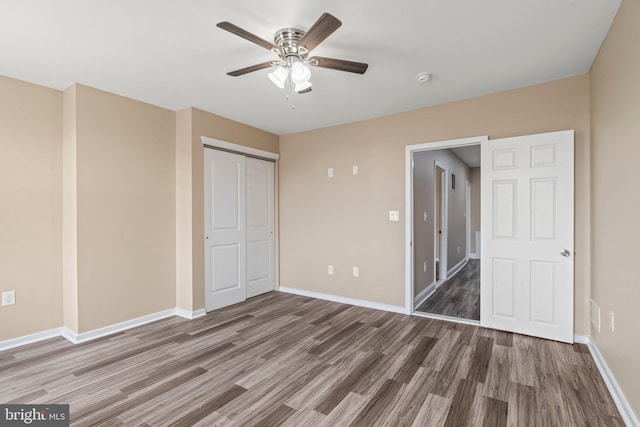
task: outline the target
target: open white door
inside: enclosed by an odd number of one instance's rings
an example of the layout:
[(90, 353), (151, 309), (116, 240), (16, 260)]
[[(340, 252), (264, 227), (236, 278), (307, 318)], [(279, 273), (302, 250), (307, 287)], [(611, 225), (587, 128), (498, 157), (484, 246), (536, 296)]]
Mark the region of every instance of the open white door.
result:
[(482, 144), (481, 181), (482, 204), (481, 315), (481, 326), (573, 343), (574, 286), (573, 281), (574, 201), (574, 130), (486, 141)]
[(246, 272), (245, 179), (245, 156), (225, 152), (217, 150), (204, 149), (205, 159), (204, 171), (205, 179), (205, 309), (209, 311), (246, 300)]
[(275, 279), (274, 268), (275, 264), (274, 243), (274, 162), (250, 158), (246, 158), (246, 165), (247, 233), (247, 298), (255, 296), (274, 290), (275, 286)]

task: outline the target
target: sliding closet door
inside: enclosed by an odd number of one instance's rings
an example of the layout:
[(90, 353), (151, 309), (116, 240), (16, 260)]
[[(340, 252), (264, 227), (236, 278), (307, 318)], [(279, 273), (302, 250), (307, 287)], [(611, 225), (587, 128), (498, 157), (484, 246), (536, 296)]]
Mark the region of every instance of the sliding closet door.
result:
[(247, 298), (271, 291), (275, 289), (274, 219), (274, 163), (268, 161), (251, 158), (246, 158), (246, 194), (247, 208), (246, 213), (247, 235)]
[(205, 148), (204, 182), (205, 192), (205, 308), (209, 311), (246, 300), (246, 160), (245, 156)]

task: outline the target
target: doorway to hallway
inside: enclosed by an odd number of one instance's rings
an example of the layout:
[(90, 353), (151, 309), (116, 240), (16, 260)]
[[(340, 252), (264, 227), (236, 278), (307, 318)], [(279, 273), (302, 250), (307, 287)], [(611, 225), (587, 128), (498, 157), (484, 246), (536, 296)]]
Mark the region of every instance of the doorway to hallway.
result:
[(480, 259), (470, 259), (464, 267), (453, 277), (449, 279), (439, 287), (431, 297), (419, 306), (415, 308), (415, 311), (478, 321), (480, 320)]

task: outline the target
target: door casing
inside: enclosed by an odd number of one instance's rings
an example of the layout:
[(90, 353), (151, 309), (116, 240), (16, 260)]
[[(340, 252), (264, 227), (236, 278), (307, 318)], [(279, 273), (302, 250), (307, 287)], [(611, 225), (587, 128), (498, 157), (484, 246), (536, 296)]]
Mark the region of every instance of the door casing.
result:
[[(488, 140), (488, 136), (478, 136), (465, 138), (417, 144), (405, 146), (405, 313), (410, 314), (414, 312), (413, 290), (414, 274), (413, 227), (413, 153), (421, 151), (433, 150), (475, 145), (479, 145)], [(462, 323), (468, 323), (477, 324), (480, 322), (470, 321), (465, 321)]]

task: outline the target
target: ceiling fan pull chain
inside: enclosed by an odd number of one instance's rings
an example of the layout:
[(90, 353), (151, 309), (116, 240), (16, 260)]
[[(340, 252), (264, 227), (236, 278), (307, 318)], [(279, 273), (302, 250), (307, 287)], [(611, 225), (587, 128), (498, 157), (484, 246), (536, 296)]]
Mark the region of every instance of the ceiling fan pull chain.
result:
[(295, 83), (291, 80), (293, 79), (289, 79), (288, 85), (289, 93), (287, 96), (287, 97), (291, 102), (290, 101), (291, 110), (295, 110), (294, 95), (295, 94), (294, 85)]

